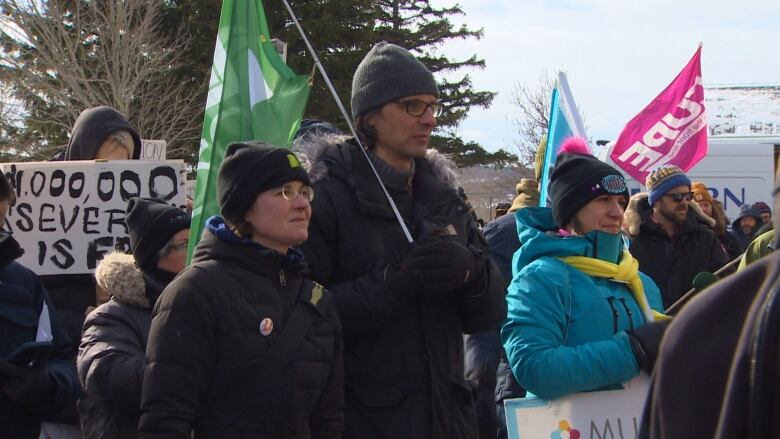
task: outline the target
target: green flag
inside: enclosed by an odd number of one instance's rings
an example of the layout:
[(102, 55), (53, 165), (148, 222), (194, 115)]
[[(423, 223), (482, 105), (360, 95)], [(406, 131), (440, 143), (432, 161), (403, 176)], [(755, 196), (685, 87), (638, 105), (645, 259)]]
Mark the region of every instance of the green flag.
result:
[(223, 0), (221, 14), (207, 101), (200, 147), (190, 233), (189, 259), (202, 233), (205, 222), (210, 216), (219, 214), (216, 192), (217, 174), (228, 144), (238, 141), (259, 140), (288, 148), (298, 127), (310, 93), (309, 77), (295, 74), (284, 62), (270, 41), (269, 32), (261, 0)]

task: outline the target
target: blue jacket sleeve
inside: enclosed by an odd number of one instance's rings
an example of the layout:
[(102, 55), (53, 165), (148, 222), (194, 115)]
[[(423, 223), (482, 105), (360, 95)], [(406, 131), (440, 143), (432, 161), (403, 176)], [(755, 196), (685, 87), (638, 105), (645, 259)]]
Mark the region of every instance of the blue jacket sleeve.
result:
[(576, 392), (591, 390), (621, 383), (635, 376), (639, 369), (624, 331), (612, 337), (575, 346), (567, 346), (566, 341), (571, 309), (571, 285), (563, 262), (549, 259), (535, 261), (524, 268), (514, 278), (508, 289), (508, 317), (502, 329), (502, 338), (509, 364), (520, 385), (541, 398), (554, 399)]

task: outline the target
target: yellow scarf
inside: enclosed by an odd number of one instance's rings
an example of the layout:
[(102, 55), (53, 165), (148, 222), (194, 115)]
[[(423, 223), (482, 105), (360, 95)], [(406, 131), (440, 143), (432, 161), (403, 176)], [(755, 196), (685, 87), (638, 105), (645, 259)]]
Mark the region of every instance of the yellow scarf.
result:
[(582, 256), (571, 256), (560, 258), (569, 265), (581, 271), (590, 276), (610, 279), (617, 282), (626, 283), (634, 298), (641, 308), (646, 321), (662, 320), (672, 318), (661, 313), (651, 309), (644, 293), (644, 289), (638, 273), (638, 261), (626, 250), (624, 250), (620, 263), (616, 264), (593, 258)]

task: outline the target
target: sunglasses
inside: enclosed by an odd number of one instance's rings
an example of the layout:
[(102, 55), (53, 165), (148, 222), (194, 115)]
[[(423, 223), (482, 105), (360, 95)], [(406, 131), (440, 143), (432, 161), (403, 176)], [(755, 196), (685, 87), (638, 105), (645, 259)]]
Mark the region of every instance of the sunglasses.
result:
[(436, 101), (429, 103), (415, 99), (409, 99), (411, 100), (397, 101), (399, 105), (403, 106), (408, 114), (415, 117), (421, 117), (425, 112), (429, 107), (435, 117), (439, 117), (443, 112), (443, 106), (440, 102)]
[(693, 192), (683, 192), (681, 193), (674, 193), (664, 195), (667, 196), (671, 198), (675, 203), (679, 203), (684, 199), (688, 201), (692, 200), (694, 195)]

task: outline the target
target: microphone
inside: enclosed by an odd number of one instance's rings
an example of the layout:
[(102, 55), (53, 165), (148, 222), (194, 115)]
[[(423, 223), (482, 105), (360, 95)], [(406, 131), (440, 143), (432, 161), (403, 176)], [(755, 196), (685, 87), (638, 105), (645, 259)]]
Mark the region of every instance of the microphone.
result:
[(709, 272), (703, 271), (696, 274), (692, 281), (692, 286), (695, 291), (701, 291), (710, 285), (714, 283), (719, 280), (719, 277)]

